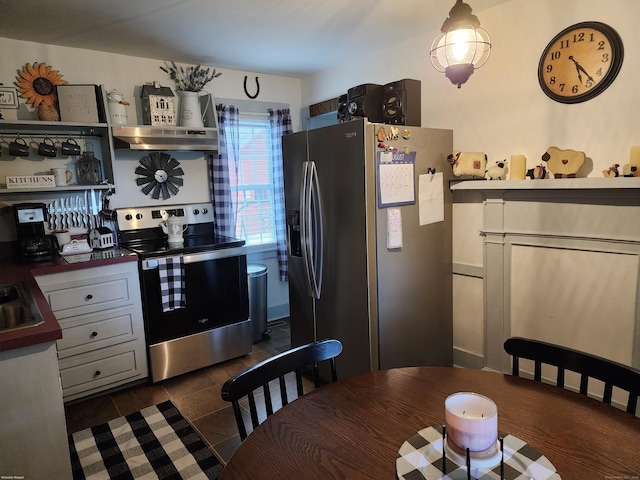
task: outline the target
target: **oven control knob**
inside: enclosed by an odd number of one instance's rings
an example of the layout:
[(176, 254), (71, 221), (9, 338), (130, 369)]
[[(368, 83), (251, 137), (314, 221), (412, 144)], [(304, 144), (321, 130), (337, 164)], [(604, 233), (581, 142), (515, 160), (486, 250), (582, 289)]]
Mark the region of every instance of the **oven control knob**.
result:
[(196, 215), (198, 215), (200, 212), (197, 208), (193, 210), (193, 214)]
[(131, 221), (133, 217), (132, 216), (131, 214), (127, 214), (126, 213), (125, 218), (127, 221)]
[(202, 211), (202, 213), (206, 215), (208, 213), (208, 209), (207, 208), (203, 208)]
[(136, 213), (136, 218), (137, 220), (141, 220), (143, 217), (143, 215), (139, 213), (137, 215)]

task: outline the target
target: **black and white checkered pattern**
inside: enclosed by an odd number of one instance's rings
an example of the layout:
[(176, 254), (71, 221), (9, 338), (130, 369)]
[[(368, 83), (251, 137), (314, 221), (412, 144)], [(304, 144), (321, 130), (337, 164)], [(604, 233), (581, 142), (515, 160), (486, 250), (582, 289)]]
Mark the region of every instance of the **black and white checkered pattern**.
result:
[(176, 309), (185, 308), (186, 304), (186, 294), (184, 276), (184, 265), (182, 256), (158, 259), (158, 269), (160, 281), (162, 308), (164, 313)]
[(236, 237), (236, 217), (235, 213), (236, 205), (231, 193), (231, 178), (237, 178), (239, 151), (238, 129), (239, 121), (238, 117), (239, 111), (236, 107), (220, 104), (216, 106), (218, 121), (219, 155), (209, 155), (209, 182), (214, 208), (216, 233), (230, 237)]
[[(442, 457), (443, 445), (442, 426), (424, 428), (404, 442), (399, 451), (396, 463), (397, 476), (399, 480), (415, 480), (436, 479), (450, 480), (467, 478), (466, 466), (460, 466), (447, 456), (446, 463), (446, 476), (443, 472), (443, 461)], [(503, 442), (504, 468), (504, 480), (528, 480), (532, 478), (539, 480), (561, 480), (555, 468), (548, 459), (537, 450), (523, 441), (512, 435), (505, 435)], [(484, 479), (500, 479), (500, 464), (492, 469), (472, 468), (472, 478)]]
[(159, 479), (168, 480), (189, 479), (196, 480), (217, 479), (223, 467), (191, 426), (181, 415), (177, 409), (169, 400), (161, 404), (143, 409), (127, 416), (115, 419), (105, 424), (78, 432), (69, 436), (69, 440), (74, 480), (87, 480), (110, 479), (120, 480)]
[(275, 210), (275, 219), (277, 250), (280, 281), (288, 281), (288, 275), (286, 233), (285, 203), (284, 194), (284, 179), (282, 153), (282, 136), (292, 133), (292, 122), (289, 109), (276, 110), (268, 109), (270, 125), (271, 143), (271, 154), (273, 161), (273, 166), (272, 171), (273, 177), (273, 190)]

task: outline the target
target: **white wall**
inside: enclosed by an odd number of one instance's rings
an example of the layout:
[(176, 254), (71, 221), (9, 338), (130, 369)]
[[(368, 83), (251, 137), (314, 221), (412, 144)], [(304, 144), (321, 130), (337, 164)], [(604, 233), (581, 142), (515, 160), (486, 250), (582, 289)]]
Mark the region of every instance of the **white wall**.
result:
[[(552, 145), (584, 151), (590, 160), (591, 170), (581, 172), (582, 176), (602, 177), (602, 171), (614, 163), (628, 164), (631, 145), (640, 145), (640, 132), (635, 111), (640, 95), (636, 84), (640, 73), (640, 29), (636, 26), (640, 12), (640, 3), (635, 0), (612, 0), (605, 2), (594, 0), (513, 0), (486, 10), (478, 10), (482, 0), (468, 0), (469, 4), (491, 36), (493, 47), (489, 62), (472, 76), (459, 90), (432, 67), (429, 58), (429, 49), (438, 32), (427, 32), (413, 39), (378, 52), (364, 52), (346, 64), (303, 79), (302, 88), (302, 105), (308, 105), (339, 96), (351, 87), (364, 83), (382, 84), (405, 78), (419, 79), (422, 83), (422, 126), (454, 129), (454, 149), (465, 151), (484, 151), (491, 162), (508, 158), (513, 154), (525, 154), (529, 168), (539, 163), (541, 155)], [(551, 38), (568, 26), (582, 21), (599, 21), (609, 24), (621, 35), (625, 49), (624, 63), (616, 80), (604, 93), (586, 103), (569, 105), (554, 102), (543, 93), (538, 84), (537, 69), (540, 56)], [(480, 357), (484, 355), (484, 318), (478, 299), (483, 297), (483, 278), (457, 276), (454, 280), (454, 302), (458, 304), (454, 312), (454, 347)], [(482, 195), (475, 192), (454, 195), (454, 264), (475, 267), (483, 266), (483, 240), (479, 233), (482, 226)], [(447, 16), (452, 3), (442, 5), (442, 20)]]
[[(43, 62), (59, 71), (65, 80), (71, 84), (91, 83), (104, 85), (106, 90), (118, 90), (131, 105), (128, 109), (129, 124), (141, 124), (141, 111), (134, 106), (140, 103), (138, 91), (141, 85), (157, 80), (164, 86), (174, 87), (173, 83), (160, 68), (167, 59), (157, 60), (72, 48), (54, 46), (0, 38), (0, 56), (3, 60), (0, 70), (0, 82), (12, 86), (16, 75), (25, 63)], [(291, 106), (293, 127), (300, 129), (300, 80), (294, 78), (223, 69), (216, 69), (223, 74), (209, 83), (205, 89), (215, 96), (248, 100), (244, 92), (243, 84), (245, 74), (252, 79), (259, 75), (261, 88), (258, 101), (285, 103)], [(142, 194), (136, 184), (134, 171), (138, 161), (145, 153), (127, 151), (116, 151), (114, 170), (117, 192), (112, 198), (112, 208), (153, 205), (158, 202)], [(203, 155), (179, 152), (174, 155), (185, 171), (185, 185), (176, 196), (171, 198), (171, 203), (188, 203), (208, 200), (208, 186), (206, 165)], [(24, 105), (19, 112), (20, 119), (30, 115), (35, 120), (35, 113)], [(16, 111), (4, 110), (5, 119), (9, 119)]]
[[(338, 96), (351, 87), (364, 83), (383, 84), (403, 78), (414, 78), (422, 81), (422, 126), (454, 129), (454, 148), (464, 151), (484, 151), (491, 161), (507, 158), (512, 154), (525, 153), (530, 164), (535, 164), (550, 145), (581, 150), (593, 159), (594, 168), (590, 175), (597, 176), (614, 162), (628, 163), (630, 146), (640, 143), (637, 125), (632, 119), (630, 105), (638, 98), (637, 79), (640, 74), (640, 49), (636, 48), (640, 40), (637, 19), (640, 14), (640, 3), (634, 0), (611, 0), (607, 2), (576, 0), (535, 0), (513, 0), (478, 13), (482, 25), (491, 35), (493, 47), (488, 63), (472, 75), (467, 83), (458, 89), (430, 65), (428, 51), (437, 32), (428, 32), (410, 41), (390, 47), (380, 52), (365, 52), (347, 64), (303, 79), (302, 88), (302, 104), (307, 105)], [(591, 101), (575, 105), (560, 104), (549, 99), (538, 86), (537, 68), (540, 55), (553, 36), (569, 25), (588, 20), (601, 21), (614, 27), (622, 37), (625, 47), (625, 58), (619, 76), (609, 89)], [(443, 20), (449, 12), (443, 3)]]
[[(0, 38), (0, 53), (2, 60), (0, 67), (0, 82), (12, 86), (18, 72), (25, 63), (43, 62), (59, 71), (70, 84), (83, 83), (104, 84), (107, 90), (116, 89), (130, 101), (134, 98), (134, 87), (157, 80), (164, 86), (173, 87), (173, 83), (160, 68), (166, 59), (149, 59), (74, 48), (64, 47)], [(295, 78), (216, 68), (223, 75), (210, 82), (205, 89), (217, 97), (247, 99), (243, 88), (244, 76), (248, 75), (250, 79), (260, 76), (260, 96), (255, 100), (262, 101), (289, 103), (292, 110), (292, 119), (294, 128), (299, 128), (300, 120), (298, 113), (300, 109), (300, 80)], [(129, 110), (129, 123), (135, 123), (134, 116)]]

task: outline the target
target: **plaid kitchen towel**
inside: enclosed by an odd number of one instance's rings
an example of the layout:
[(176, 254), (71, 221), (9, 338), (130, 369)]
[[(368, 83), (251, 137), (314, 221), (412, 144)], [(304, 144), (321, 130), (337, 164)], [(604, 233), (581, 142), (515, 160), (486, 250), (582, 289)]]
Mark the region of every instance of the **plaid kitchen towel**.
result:
[(158, 258), (158, 268), (160, 283), (162, 306), (163, 312), (167, 312), (186, 307), (186, 296), (184, 276), (184, 265), (182, 255), (177, 257)]

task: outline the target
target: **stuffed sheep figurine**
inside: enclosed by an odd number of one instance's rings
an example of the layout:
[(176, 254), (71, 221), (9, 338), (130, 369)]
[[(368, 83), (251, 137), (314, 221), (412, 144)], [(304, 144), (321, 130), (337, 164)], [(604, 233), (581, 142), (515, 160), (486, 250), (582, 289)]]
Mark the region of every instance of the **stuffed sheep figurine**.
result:
[(479, 152), (463, 152), (455, 151), (446, 158), (453, 168), (453, 172), (454, 176), (463, 176), (467, 175), (481, 178), (485, 176), (487, 158), (486, 154)]
[(527, 170), (526, 177), (533, 179), (544, 179), (546, 176), (546, 169), (543, 163), (533, 168)]
[(490, 167), (486, 170), (486, 174), (489, 180), (505, 180), (507, 177), (508, 168), (507, 165), (507, 161), (506, 159), (502, 161), (497, 161), (496, 164)]
[(634, 177), (638, 169), (636, 165), (632, 164), (628, 163), (630, 164), (625, 164), (623, 167), (623, 176), (626, 177)]
[(584, 152), (577, 151), (568, 149), (564, 150), (552, 146), (547, 149), (546, 153), (542, 156), (542, 160), (547, 163), (547, 168), (554, 176), (554, 178), (575, 178), (577, 173), (585, 162), (586, 157)]

